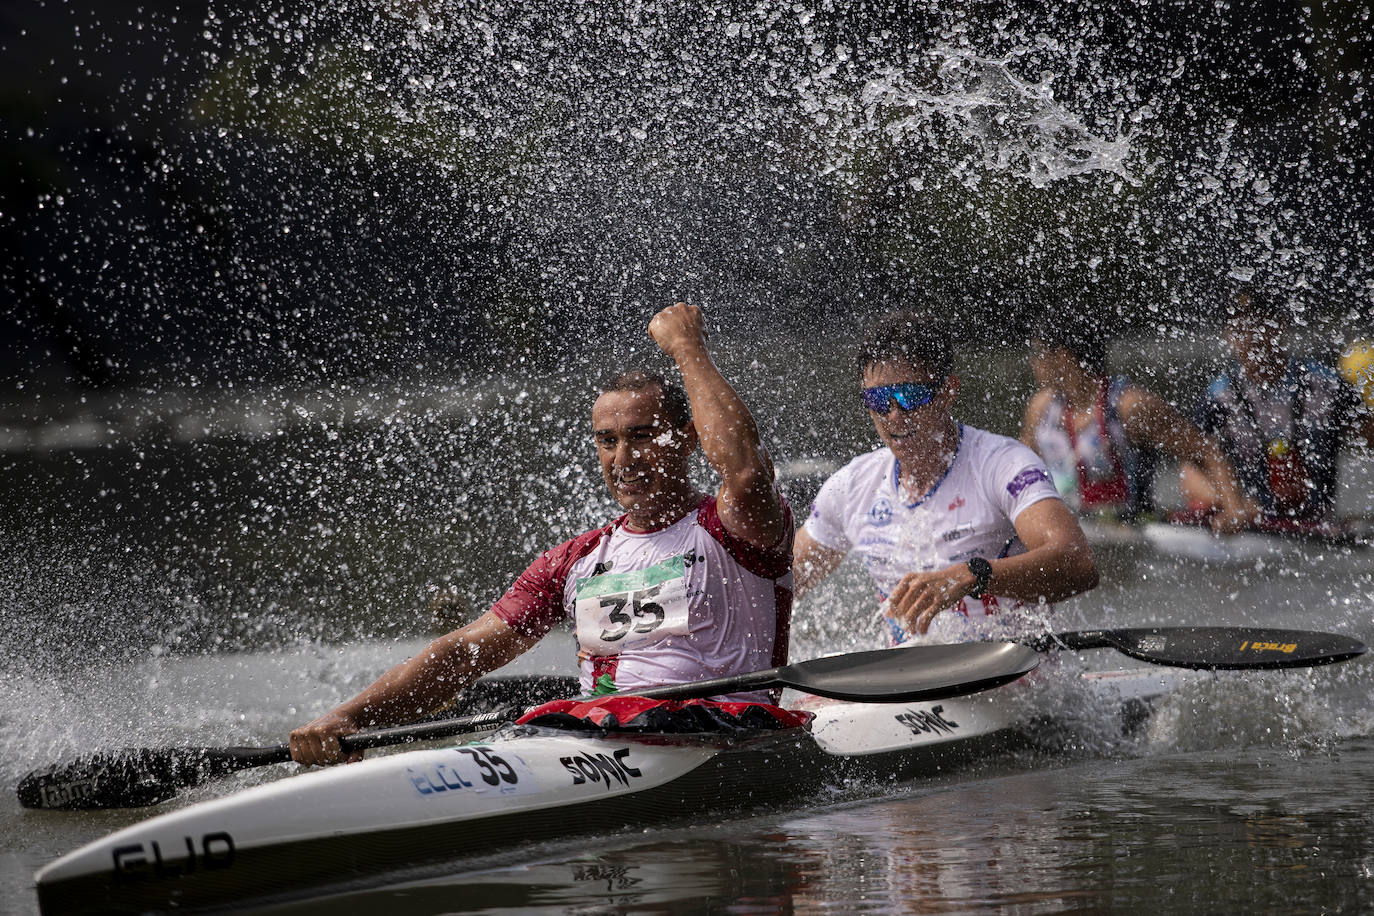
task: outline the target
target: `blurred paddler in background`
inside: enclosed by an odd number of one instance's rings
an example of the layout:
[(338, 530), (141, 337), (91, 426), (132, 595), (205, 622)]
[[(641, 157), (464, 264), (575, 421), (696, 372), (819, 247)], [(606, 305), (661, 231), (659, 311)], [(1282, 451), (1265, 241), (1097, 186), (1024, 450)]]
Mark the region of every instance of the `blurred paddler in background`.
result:
[(1089, 317), (1058, 316), (1041, 324), (1030, 333), (1030, 363), (1038, 388), (1026, 407), (1020, 438), (1046, 461), (1062, 498), (1081, 515), (1131, 522), (1154, 513), (1154, 474), (1157, 458), (1165, 455), (1196, 469), (1196, 476), (1212, 496), (1209, 524), (1219, 533), (1235, 532), (1248, 526), (1258, 515), (1258, 505), (1242, 492), (1237, 474), (1218, 443), (1161, 398), (1125, 376), (1109, 374), (1106, 367), (1109, 338)]
[[(1334, 520), (1339, 454), (1343, 447), (1367, 447), (1374, 439), (1374, 405), (1371, 401), (1371, 363), (1374, 359), (1368, 344), (1351, 347), (1342, 359), (1340, 372), (1313, 358), (1290, 353), (1285, 340), (1293, 318), (1289, 304), (1254, 287), (1239, 289), (1228, 307), (1223, 334), (1233, 362), (1212, 381), (1198, 404), (1195, 416), (1202, 427), (1217, 438), (1237, 470), (1246, 495), (1262, 508), (1261, 526), (1317, 526)], [(1181, 487), (1191, 509), (1202, 513), (1214, 511), (1220, 503), (1216, 489), (1191, 462), (1182, 468)]]

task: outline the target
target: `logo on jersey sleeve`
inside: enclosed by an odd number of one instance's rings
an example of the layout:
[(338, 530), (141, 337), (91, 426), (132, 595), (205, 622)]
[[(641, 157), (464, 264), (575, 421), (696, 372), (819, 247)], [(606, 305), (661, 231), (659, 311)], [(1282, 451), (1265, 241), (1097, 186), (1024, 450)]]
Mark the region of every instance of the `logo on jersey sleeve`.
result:
[(1050, 482), (1050, 478), (1047, 472), (1042, 468), (1030, 467), (1019, 472), (1006, 487), (1008, 493), (1014, 498), (1026, 489), (1035, 483), (1041, 481)]

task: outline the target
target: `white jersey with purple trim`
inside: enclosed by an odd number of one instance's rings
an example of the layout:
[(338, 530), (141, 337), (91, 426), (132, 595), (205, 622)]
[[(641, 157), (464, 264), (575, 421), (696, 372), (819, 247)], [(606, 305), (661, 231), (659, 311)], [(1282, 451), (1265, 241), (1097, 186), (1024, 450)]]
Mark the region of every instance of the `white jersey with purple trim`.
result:
[[(990, 560), (1025, 552), (1013, 525), (1022, 511), (1041, 500), (1060, 497), (1042, 460), (1020, 441), (960, 424), (957, 454), (943, 477), (920, 499), (908, 503), (900, 489), (898, 459), (886, 446), (854, 459), (824, 482), (804, 529), (820, 546), (847, 553), (855, 550), (873, 579), (884, 602), (906, 573), (942, 569), (979, 556)], [(937, 615), (927, 635), (911, 638), (889, 617), (882, 615), (888, 638), (894, 644), (916, 641), (944, 643), (1000, 635), (1016, 622), (1004, 612), (1023, 603), (994, 595), (984, 599), (966, 598), (955, 608)]]

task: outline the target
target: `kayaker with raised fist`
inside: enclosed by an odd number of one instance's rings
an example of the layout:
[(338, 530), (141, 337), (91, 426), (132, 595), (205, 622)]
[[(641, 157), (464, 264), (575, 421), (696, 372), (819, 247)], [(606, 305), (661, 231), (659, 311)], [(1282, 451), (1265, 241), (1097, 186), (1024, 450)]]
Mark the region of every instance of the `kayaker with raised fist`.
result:
[[(786, 662), (792, 581), (792, 521), (750, 411), (711, 361), (701, 311), (680, 302), (654, 315), (647, 333), (679, 369), (683, 386), (644, 369), (624, 372), (607, 382), (591, 408), (591, 433), (606, 485), (625, 513), (611, 522), (556, 546), (537, 557), (493, 607), (475, 621), (431, 642), (415, 657), (392, 668), (359, 695), (290, 734), (291, 756), (302, 764), (327, 764), (344, 760), (337, 738), (364, 728), (401, 724), (421, 717), (453, 698), (469, 683), (521, 655), (563, 620), (575, 622), (583, 692), (610, 693), (746, 673)], [(698, 491), (690, 481), (689, 462), (698, 446), (723, 481), (715, 495)], [(715, 699), (768, 704), (768, 693), (753, 692)]]
[[(1313, 359), (1290, 354), (1285, 340), (1292, 317), (1286, 304), (1256, 288), (1241, 288), (1228, 306), (1223, 335), (1234, 362), (1213, 380), (1197, 405), (1196, 416), (1203, 428), (1216, 437), (1235, 466), (1244, 491), (1262, 507), (1264, 522), (1317, 524), (1332, 520), (1336, 498), (1339, 452), (1344, 445), (1374, 443), (1374, 405), (1363, 404), (1360, 393), (1335, 370)], [(1191, 507), (1210, 512), (1220, 501), (1215, 489), (1194, 464), (1182, 467), (1181, 488)]]
[(1038, 603), (1064, 599), (1096, 586), (1097, 572), (1092, 553), (1072, 513), (1060, 498), (1041, 458), (1019, 441), (961, 424), (950, 413), (960, 388), (947, 335), (923, 315), (901, 311), (884, 316), (865, 335), (859, 357), (860, 383), (857, 400), (870, 417), (883, 446), (851, 461), (824, 482), (804, 526), (797, 534), (794, 555), (798, 597), (831, 573), (849, 552), (857, 551), (878, 589), (883, 627), (890, 644), (941, 643), (1024, 635), (1046, 628)]

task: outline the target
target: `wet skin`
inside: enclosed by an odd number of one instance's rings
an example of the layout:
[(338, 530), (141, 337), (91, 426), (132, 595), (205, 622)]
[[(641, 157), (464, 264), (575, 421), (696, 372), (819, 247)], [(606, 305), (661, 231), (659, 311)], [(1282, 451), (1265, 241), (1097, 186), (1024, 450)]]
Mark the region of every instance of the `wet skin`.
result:
[(640, 390), (607, 392), (599, 396), (592, 409), (593, 436), (604, 482), (615, 499), (628, 514), (630, 526), (637, 530), (654, 530), (679, 519), (703, 497), (689, 482), (689, 458), (696, 446), (696, 434), (690, 422), (681, 429), (674, 430), (663, 414), (659, 390), (656, 386)]

